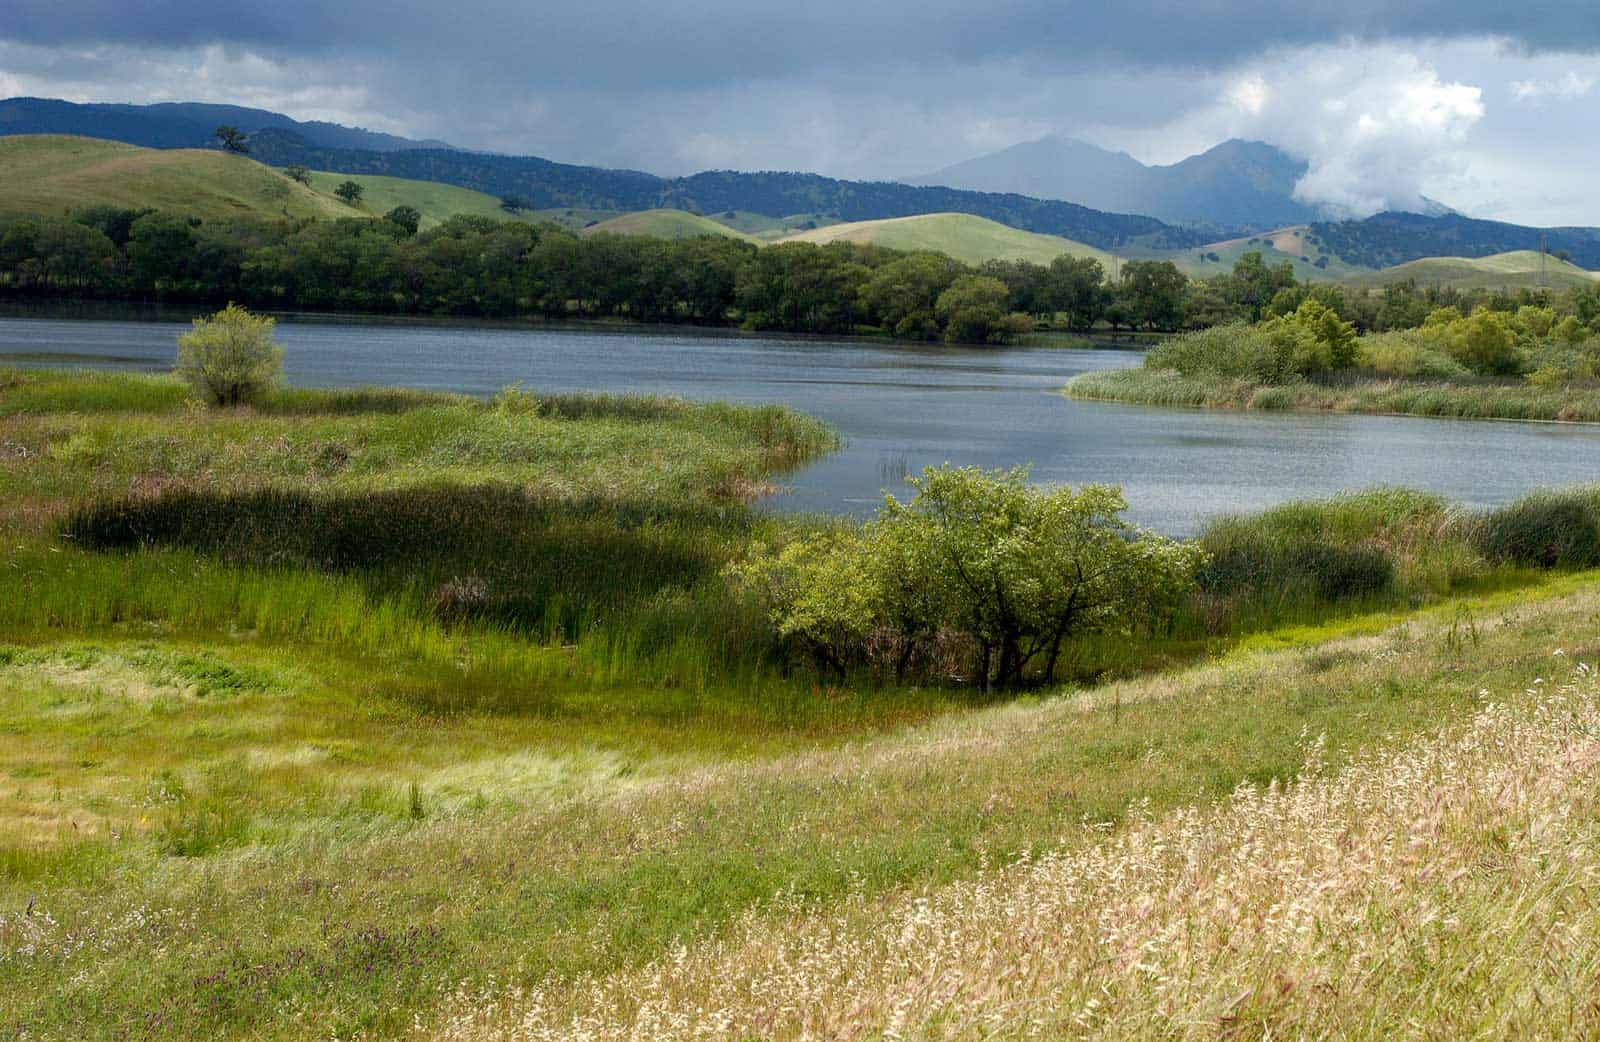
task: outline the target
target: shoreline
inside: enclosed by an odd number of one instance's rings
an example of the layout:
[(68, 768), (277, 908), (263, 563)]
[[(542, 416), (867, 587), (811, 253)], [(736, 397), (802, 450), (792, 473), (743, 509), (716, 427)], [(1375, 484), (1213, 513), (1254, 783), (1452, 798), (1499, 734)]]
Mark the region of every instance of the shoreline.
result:
[[(738, 325), (713, 325), (682, 322), (653, 323), (611, 318), (552, 319), (536, 315), (505, 317), (479, 316), (448, 316), (356, 311), (317, 311), (260, 309), (255, 312), (288, 324), (398, 326), (674, 336), (691, 336), (708, 338), (785, 340), (802, 343), (861, 342), (877, 345), (962, 350), (1114, 350), (1144, 351), (1160, 341), (1166, 334), (1095, 331), (1083, 333), (1060, 330), (1042, 330), (1022, 336), (1018, 342), (1006, 345), (899, 339), (883, 333), (867, 332), (817, 334), (772, 330), (750, 330)], [(0, 297), (0, 319), (103, 322), (182, 323), (215, 308), (207, 304), (88, 300), (22, 300)], [(1038, 342), (1051, 339), (1073, 341), (1068, 343)]]
[(1074, 400), (1206, 411), (1303, 413), (1550, 424), (1564, 426), (1600, 425), (1600, 388), (1576, 391), (1488, 385), (1462, 386), (1434, 381), (1410, 381), (1388, 378), (1369, 378), (1341, 387), (1308, 382), (1276, 385), (1239, 381), (1207, 381), (1184, 377), (1171, 370), (1128, 369), (1095, 371), (1074, 377), (1062, 389), (1063, 395)]

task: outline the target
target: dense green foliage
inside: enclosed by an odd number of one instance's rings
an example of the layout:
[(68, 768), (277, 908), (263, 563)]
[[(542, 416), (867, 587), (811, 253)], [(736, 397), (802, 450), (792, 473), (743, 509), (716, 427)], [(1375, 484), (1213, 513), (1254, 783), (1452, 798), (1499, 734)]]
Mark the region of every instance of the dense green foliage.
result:
[(1318, 295), (1280, 295), (1275, 306), (1297, 298), (1294, 311), (1275, 312), (1259, 324), (1218, 326), (1169, 339), (1146, 355), (1143, 368), (1088, 373), (1072, 380), (1068, 391), (1077, 396), (1158, 405), (1410, 413), (1468, 418), (1600, 420), (1600, 318), (1595, 311), (1596, 293), (1584, 289), (1559, 298), (1534, 298), (1513, 308), (1483, 302), (1467, 313), (1452, 305), (1415, 315), (1417, 326), (1361, 335)]
[(704, 236), (675, 241), (616, 235), (579, 236), (553, 225), (460, 216), (418, 233), (419, 214), (401, 206), (381, 220), (349, 219), (327, 222), (198, 222), (160, 213), (95, 208), (69, 218), (27, 217), (0, 220), (0, 291), (30, 295), (48, 294), (205, 302), (239, 301), (251, 307), (498, 316), (617, 317), (649, 322), (741, 323), (748, 327), (823, 334), (881, 330), (916, 339), (1004, 342), (1031, 328), (1034, 317), (1085, 328), (1108, 316), (1124, 323), (1163, 328), (1178, 318), (1183, 279), (1170, 264), (1129, 265), (1136, 276), (1110, 285), (1099, 262), (1062, 257), (1048, 267), (1021, 261), (994, 261), (973, 268), (935, 253), (904, 254), (868, 245), (789, 243), (763, 248), (733, 238)]
[[(606, 234), (582, 236), (552, 225), (461, 215), (428, 228), (416, 207), (395, 206), (381, 219), (279, 222), (190, 219), (167, 213), (98, 206), (63, 217), (0, 217), (0, 293), (243, 304), (256, 308), (501, 316), (528, 315), (723, 324), (806, 333), (879, 332), (910, 339), (1006, 344), (1038, 325), (1081, 331), (1101, 327), (1171, 331), (1301, 315), (1275, 332), (1279, 354), (1300, 355), (1313, 315), (1300, 313), (1309, 302), (1366, 332), (1416, 328), (1441, 308), (1502, 312), (1547, 308), (1589, 330), (1600, 316), (1600, 286), (1567, 294), (1462, 292), (1399, 283), (1376, 291), (1301, 284), (1288, 264), (1270, 267), (1258, 252), (1246, 252), (1228, 273), (1193, 282), (1168, 261), (1128, 261), (1113, 279), (1097, 259), (1062, 256), (1048, 264), (994, 259), (973, 267), (932, 251), (905, 253), (866, 244), (789, 242), (765, 248), (719, 235), (668, 241)], [(1317, 335), (1327, 364), (1290, 360), (1287, 370), (1344, 369), (1344, 335), (1331, 326)]]
[(952, 663), (969, 684), (984, 690), (1015, 689), (1036, 675), (1053, 681), (1065, 641), (1088, 633), (1149, 634), (1158, 631), (1192, 587), (1194, 570), (1204, 557), (1198, 548), (1135, 530), (1119, 516), (1126, 507), (1119, 490), (1101, 486), (1044, 490), (1028, 485), (1026, 469), (992, 473), (948, 466), (928, 469), (911, 483), (916, 493), (907, 505), (890, 498), (876, 521), (855, 532), (829, 531), (756, 557), (736, 573), (757, 592), (782, 636), (801, 641), (824, 668), (843, 681), (854, 663), (870, 663), (878, 673), (904, 682), (914, 665), (924, 681), (950, 675)]

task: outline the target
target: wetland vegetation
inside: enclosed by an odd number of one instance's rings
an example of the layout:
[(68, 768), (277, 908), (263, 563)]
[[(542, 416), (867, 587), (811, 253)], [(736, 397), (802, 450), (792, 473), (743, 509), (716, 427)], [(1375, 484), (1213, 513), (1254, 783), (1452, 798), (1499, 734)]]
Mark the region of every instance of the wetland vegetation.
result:
[[(1482, 735), (1485, 692), (1519, 693), (1594, 655), (1600, 492), (1575, 488), (1479, 512), (1409, 489), (1381, 489), (1214, 521), (1195, 540), (1168, 540), (1127, 526), (1114, 488), (1034, 489), (1021, 474), (936, 467), (870, 523), (770, 515), (751, 506), (761, 489), (837, 445), (826, 426), (784, 409), (506, 389), (491, 399), (394, 389), (310, 390), (261, 384), (209, 406), (178, 376), (11, 369), (0, 374), (0, 963), (0, 1025), (20, 1037), (131, 1038), (478, 1037), (663, 1036), (710, 1016), (736, 1036), (797, 1037), (826, 1023), (886, 1033), (886, 1003), (854, 1008), (846, 995), (886, 996), (910, 980), (889, 960), (845, 986), (844, 954), (816, 946), (803, 1009), (761, 983), (778, 936), (812, 946), (809, 923), (837, 922), (841, 945), (904, 918), (921, 896), (932, 924), (953, 924), (973, 886), (1035, 904), (1048, 872), (1222, 808), (1206, 835), (1242, 837), (1240, 785), (1302, 786), (1264, 799), (1329, 800), (1326, 787), (1388, 777), (1453, 734)], [(968, 988), (908, 1005), (924, 1025), (1060, 993), (1061, 979), (1024, 974), (1013, 993)], [(1499, 954), (1511, 995), (1531, 995), (1555, 974), (1525, 926)], [(1536, 764), (1557, 719), (1536, 700), (1510, 701)], [(1164, 1023), (1172, 1008), (1132, 989), (1101, 1015), (1126, 1024)], [(1464, 807), (1465, 818), (1520, 842), (1520, 804)], [(1262, 983), (1243, 1013), (1265, 1028), (1289, 1015)], [(1404, 808), (1368, 803), (1352, 825), (1382, 836)], [(1484, 994), (1442, 996), (1466, 1020), (1504, 1011)], [(1242, 987), (1269, 978), (1263, 953), (1219, 976)], [(1441, 825), (1441, 848), (1464, 865), (1481, 849)], [(951, 980), (969, 980), (984, 955), (950, 948)], [(1576, 849), (1576, 826), (1539, 833), (1541, 849)], [(1463, 876), (1493, 908), (1494, 877), (1479, 865)], [(1195, 988), (1197, 1016), (1227, 1017)], [(1468, 759), (1510, 770), (1501, 748)], [(1572, 712), (1590, 713), (1587, 690), (1570, 689)], [(1273, 901), (1240, 881), (1232, 900)], [(1280, 830), (1285, 850), (1312, 839)]]

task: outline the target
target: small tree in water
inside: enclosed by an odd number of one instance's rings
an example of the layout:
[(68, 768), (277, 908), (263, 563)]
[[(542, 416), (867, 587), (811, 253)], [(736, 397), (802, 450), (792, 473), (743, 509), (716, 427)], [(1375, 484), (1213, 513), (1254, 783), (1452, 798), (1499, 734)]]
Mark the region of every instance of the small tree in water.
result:
[(272, 318), (254, 315), (241, 306), (232, 304), (209, 318), (195, 318), (191, 331), (179, 337), (176, 371), (204, 399), (215, 406), (234, 406), (254, 400), (281, 382), (283, 350), (273, 337), (275, 322)]

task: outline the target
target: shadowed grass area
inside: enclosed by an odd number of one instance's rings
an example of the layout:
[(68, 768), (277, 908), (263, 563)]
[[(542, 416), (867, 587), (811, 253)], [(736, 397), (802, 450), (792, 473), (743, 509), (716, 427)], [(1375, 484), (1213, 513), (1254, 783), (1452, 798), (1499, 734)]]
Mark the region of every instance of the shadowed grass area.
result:
[[(210, 411), (189, 406), (172, 378), (7, 372), (0, 438), (15, 460), (0, 471), (0, 495), (13, 506), (3, 520), (20, 538), (0, 579), (0, 624), (13, 634), (124, 633), (130, 627), (154, 627), (171, 634), (244, 633), (277, 641), (341, 642), (364, 654), (410, 654), (432, 663), (512, 660), (511, 674), (537, 686), (558, 682), (592, 685), (656, 683), (702, 690), (716, 681), (747, 682), (765, 669), (773, 647), (763, 620), (722, 594), (719, 574), (731, 555), (764, 521), (745, 506), (776, 475), (832, 447), (835, 437), (819, 424), (779, 408), (694, 404), (674, 399), (563, 395), (540, 398), (513, 387), (487, 403), (459, 396), (388, 390), (278, 392), (253, 409)], [(530, 699), (487, 684), (497, 695), (456, 693), (436, 705), (518, 705)]]

